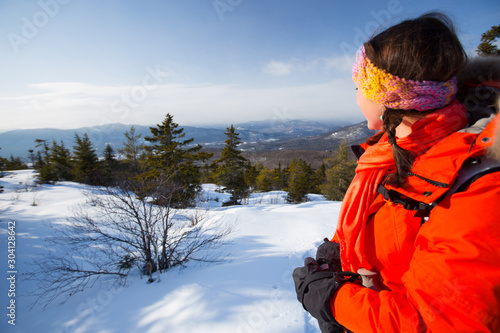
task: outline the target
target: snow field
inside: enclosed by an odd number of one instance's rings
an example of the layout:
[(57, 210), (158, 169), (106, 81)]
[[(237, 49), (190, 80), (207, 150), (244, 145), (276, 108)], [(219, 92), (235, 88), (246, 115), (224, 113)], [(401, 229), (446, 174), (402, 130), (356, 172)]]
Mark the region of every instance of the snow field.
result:
[(30, 293), (36, 286), (33, 281), (21, 281), (21, 274), (29, 269), (29, 262), (46, 252), (44, 238), (52, 233), (50, 226), (55, 223), (64, 223), (78, 204), (86, 201), (83, 192), (88, 186), (70, 182), (33, 187), (33, 171), (15, 171), (0, 180), (5, 189), (0, 195), (0, 246), (2, 275), (8, 277), (6, 265), (7, 259), (8, 221), (16, 221), (16, 326), (8, 324), (9, 282), (6, 278), (0, 279), (0, 290), (3, 313), (0, 320), (0, 332), (170, 332), (174, 333), (193, 332), (247, 333), (254, 332), (319, 332), (314, 319), (307, 314), (297, 300), (291, 275), (294, 268), (302, 265), (305, 256), (313, 256), (322, 239), (333, 235), (340, 206), (340, 202), (331, 202), (318, 195), (311, 195), (309, 202), (297, 205), (285, 204), (286, 193), (279, 191), (253, 194), (245, 205), (221, 208), (222, 202), (228, 198), (227, 194), (216, 192), (217, 187), (211, 183), (204, 186), (200, 204), (214, 220), (233, 225), (234, 231), (228, 238), (229, 243), (218, 250), (229, 259), (217, 264), (192, 264), (185, 269), (173, 269), (160, 275), (161, 281), (148, 284), (146, 278), (141, 279), (137, 269), (132, 271), (125, 286), (116, 286), (106, 279), (83, 292), (73, 295), (65, 304), (52, 303), (45, 309), (38, 307), (30, 309), (29, 304), (34, 300)]

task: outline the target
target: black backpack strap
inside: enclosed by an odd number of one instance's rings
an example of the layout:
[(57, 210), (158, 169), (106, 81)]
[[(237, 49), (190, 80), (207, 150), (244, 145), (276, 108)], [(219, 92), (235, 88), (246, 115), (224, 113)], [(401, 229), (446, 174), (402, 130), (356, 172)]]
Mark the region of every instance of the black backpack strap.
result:
[(385, 187), (382, 183), (377, 190), (385, 199), (385, 200), (389, 201), (393, 203), (402, 205), (404, 209), (408, 210), (421, 211), (430, 211), (435, 206), (434, 203), (428, 204), (407, 197), (394, 190), (390, 190)]
[(487, 174), (500, 171), (500, 160), (494, 159), (486, 155), (469, 159), (464, 162), (453, 185), (438, 201), (441, 201), (445, 197), (455, 193), (464, 191), (468, 186), (481, 177)]
[(485, 175), (494, 172), (500, 172), (500, 160), (496, 160), (485, 155), (478, 157), (470, 158), (464, 162), (458, 173), (457, 177), (451, 188), (435, 201), (429, 204), (424, 203), (407, 197), (393, 190), (388, 190), (382, 183), (377, 190), (387, 200), (397, 204), (401, 204), (405, 209), (416, 211), (415, 217), (420, 217), (424, 218), (429, 216), (431, 210), (447, 197), (455, 193), (463, 191), (475, 181)]
[(360, 145), (351, 145), (350, 148), (352, 152), (355, 156), (358, 161), (361, 156), (362, 156), (365, 151)]

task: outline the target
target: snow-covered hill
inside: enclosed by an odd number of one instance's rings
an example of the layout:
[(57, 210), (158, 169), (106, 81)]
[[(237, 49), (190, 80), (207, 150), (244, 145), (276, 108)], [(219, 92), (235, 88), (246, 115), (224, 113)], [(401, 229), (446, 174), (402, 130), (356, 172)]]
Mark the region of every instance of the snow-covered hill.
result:
[[(167, 332), (171, 333), (192, 332), (236, 332), (241, 333), (262, 332), (319, 332), (316, 324), (297, 301), (291, 276), (293, 269), (301, 265), (305, 257), (313, 255), (324, 237), (332, 237), (341, 203), (324, 200), (321, 196), (311, 195), (309, 202), (298, 205), (285, 204), (286, 192), (255, 193), (244, 206), (220, 208), (225, 195), (215, 192), (215, 185), (204, 185), (203, 206), (209, 209), (209, 213), (235, 226), (234, 232), (229, 237), (231, 242), (218, 250), (229, 259), (219, 264), (190, 265), (187, 269), (173, 269), (161, 275), (161, 282), (147, 283), (146, 278), (141, 279), (137, 270), (132, 272), (125, 287), (113, 287), (107, 280), (73, 296), (64, 304), (52, 303), (44, 310), (40, 308), (29, 309), (29, 305), (34, 299), (29, 293), (35, 287), (33, 281), (21, 282), (21, 274), (28, 272), (30, 262), (47, 251), (44, 238), (52, 233), (51, 225), (64, 222), (72, 213), (72, 209), (85, 200), (83, 193), (87, 186), (69, 182), (32, 188), (33, 171), (17, 171), (0, 179), (0, 183), (6, 190), (0, 194), (0, 238), (2, 279), (0, 285), (2, 315), (0, 321), (0, 332)], [(8, 273), (8, 236), (15, 229), (15, 273)], [(9, 324), (8, 309), (11, 300), (15, 300), (15, 326)], [(15, 290), (15, 297), (8, 293), (13, 286)], [(15, 283), (8, 279), (11, 275), (16, 275)]]

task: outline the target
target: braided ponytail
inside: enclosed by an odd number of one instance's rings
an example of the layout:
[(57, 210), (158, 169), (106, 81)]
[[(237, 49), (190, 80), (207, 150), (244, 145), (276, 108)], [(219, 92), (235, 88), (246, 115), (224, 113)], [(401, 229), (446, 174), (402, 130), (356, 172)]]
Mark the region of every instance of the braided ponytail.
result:
[(408, 175), (414, 161), (414, 157), (411, 152), (404, 149), (399, 146), (396, 141), (396, 128), (402, 123), (404, 115), (409, 111), (387, 108), (384, 113), (383, 118), (383, 128), (388, 138), (388, 141), (391, 145), (396, 169), (394, 173), (389, 177), (388, 182), (394, 184), (401, 185)]

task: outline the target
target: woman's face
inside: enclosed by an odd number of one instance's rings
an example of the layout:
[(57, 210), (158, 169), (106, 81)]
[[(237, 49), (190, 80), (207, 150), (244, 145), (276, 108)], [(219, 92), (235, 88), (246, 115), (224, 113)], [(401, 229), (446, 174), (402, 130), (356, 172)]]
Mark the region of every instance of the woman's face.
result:
[(384, 109), (382, 105), (372, 101), (363, 95), (361, 89), (357, 89), (356, 101), (359, 107), (363, 113), (368, 122), (368, 128), (371, 130), (381, 130), (383, 122), (380, 117), (383, 113)]

